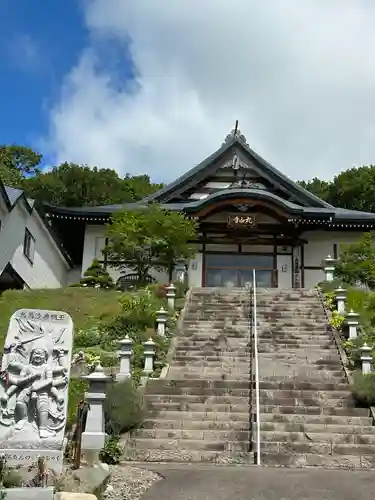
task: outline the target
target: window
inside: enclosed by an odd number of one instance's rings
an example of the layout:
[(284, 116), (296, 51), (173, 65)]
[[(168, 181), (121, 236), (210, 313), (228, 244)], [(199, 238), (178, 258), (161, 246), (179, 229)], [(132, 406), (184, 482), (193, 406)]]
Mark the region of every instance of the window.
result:
[(35, 240), (28, 229), (25, 229), (24, 246), (24, 254), (31, 264), (32, 264), (34, 260), (35, 244)]

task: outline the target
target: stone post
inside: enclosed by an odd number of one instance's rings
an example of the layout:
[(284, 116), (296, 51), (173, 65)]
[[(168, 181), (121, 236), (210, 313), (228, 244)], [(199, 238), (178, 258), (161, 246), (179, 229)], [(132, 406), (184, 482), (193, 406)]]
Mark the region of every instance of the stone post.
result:
[(120, 381), (131, 377), (131, 358), (133, 353), (132, 346), (133, 342), (131, 338), (127, 335), (125, 338), (119, 341), (120, 349), (118, 352), (118, 356), (120, 360), (120, 367), (119, 372), (116, 376), (116, 381)]
[(371, 373), (372, 369), (372, 362), (371, 347), (369, 347), (366, 342), (361, 348), (361, 356), (362, 370), (362, 374), (366, 374)]
[(323, 267), (325, 278), (324, 278), (326, 282), (332, 282), (334, 278), (334, 273), (335, 267), (334, 262), (335, 264), (335, 259), (332, 258), (330, 254), (324, 259), (324, 263)]
[(156, 316), (157, 328), (157, 332), (159, 336), (164, 337), (165, 335), (165, 324), (166, 326), (168, 312), (163, 309), (165, 308), (161, 307), (159, 311), (157, 311)]
[(337, 310), (339, 314), (344, 315), (345, 313), (345, 303), (347, 294), (347, 290), (343, 288), (340, 285), (340, 287), (334, 290), (335, 295), (337, 304)]
[(359, 314), (355, 313), (353, 310), (349, 310), (351, 311), (346, 315), (346, 323), (348, 327), (349, 333), (349, 339), (356, 339), (358, 334), (359, 318)]
[(167, 293), (166, 295), (168, 302), (168, 308), (173, 311), (175, 307), (176, 291), (176, 287), (172, 284), (171, 284), (165, 289), (167, 289)]
[(154, 370), (154, 366), (155, 346), (155, 342), (150, 338), (149, 340), (144, 343), (144, 354), (145, 358), (144, 363), (144, 372), (149, 374), (153, 372)]
[(89, 406), (85, 430), (82, 434), (82, 441), (81, 448), (89, 465), (95, 465), (99, 463), (99, 454), (104, 446), (106, 438), (103, 406), (103, 402), (106, 397), (106, 386), (111, 381), (111, 377), (105, 375), (100, 363), (90, 375), (81, 377), (82, 379), (87, 381), (89, 385), (88, 392), (85, 393), (85, 400)]
[(176, 282), (177, 281), (184, 283), (185, 279), (185, 271), (186, 273), (185, 262), (183, 261), (178, 261), (175, 266), (174, 269)]

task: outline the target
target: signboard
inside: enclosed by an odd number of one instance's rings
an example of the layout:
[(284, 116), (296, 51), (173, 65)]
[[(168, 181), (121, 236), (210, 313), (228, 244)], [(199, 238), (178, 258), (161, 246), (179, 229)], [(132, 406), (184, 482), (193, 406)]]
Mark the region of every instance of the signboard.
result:
[(254, 228), (256, 225), (256, 221), (254, 216), (252, 215), (237, 215), (235, 216), (229, 216), (228, 219), (227, 223), (229, 227), (238, 228)]

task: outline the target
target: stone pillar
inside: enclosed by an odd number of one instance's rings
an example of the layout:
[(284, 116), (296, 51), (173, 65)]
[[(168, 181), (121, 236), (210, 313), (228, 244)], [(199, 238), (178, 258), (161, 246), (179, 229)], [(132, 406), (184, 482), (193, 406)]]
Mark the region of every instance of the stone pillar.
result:
[(366, 342), (361, 348), (361, 356), (362, 370), (362, 374), (366, 374), (371, 373), (372, 369), (372, 362), (371, 347), (369, 347)]
[(118, 352), (118, 356), (120, 360), (120, 367), (119, 372), (116, 376), (117, 381), (123, 380), (131, 377), (131, 358), (133, 353), (132, 346), (133, 342), (131, 338), (127, 335), (125, 338), (119, 341), (120, 349)]
[(155, 342), (150, 338), (149, 340), (144, 343), (144, 354), (145, 358), (144, 363), (144, 372), (149, 374), (153, 372), (154, 370), (154, 366), (155, 346)]
[(335, 267), (334, 262), (335, 264), (335, 259), (332, 258), (330, 254), (324, 259), (323, 263), (324, 263), (323, 267), (325, 278), (324, 278), (326, 282), (332, 282), (334, 278), (334, 273)]
[(162, 337), (166, 336), (165, 335), (165, 328), (167, 320), (167, 314), (168, 316), (167, 310), (166, 312), (162, 306), (161, 309), (156, 313), (157, 331), (158, 335)]
[(186, 270), (185, 263), (184, 261), (178, 261), (175, 266), (174, 269), (175, 277), (176, 281), (183, 283), (184, 283), (185, 279), (185, 274)]
[(176, 287), (172, 284), (171, 284), (165, 289), (167, 289), (167, 293), (166, 295), (168, 302), (168, 308), (173, 311), (175, 307), (176, 291)]
[(334, 290), (335, 295), (337, 304), (337, 310), (340, 315), (344, 315), (345, 313), (345, 303), (347, 294), (347, 290), (343, 288), (340, 285), (340, 287)]
[(89, 385), (88, 392), (85, 393), (85, 400), (89, 406), (85, 430), (82, 434), (82, 441), (81, 448), (87, 461), (91, 465), (99, 464), (99, 454), (104, 446), (106, 438), (103, 406), (103, 402), (106, 397), (106, 387), (112, 378), (104, 374), (103, 369), (99, 363), (90, 375), (81, 377), (82, 379), (87, 381)]
[(349, 310), (351, 311), (346, 315), (346, 323), (348, 327), (349, 333), (349, 339), (356, 339), (358, 334), (359, 318), (359, 314), (355, 313), (353, 310)]

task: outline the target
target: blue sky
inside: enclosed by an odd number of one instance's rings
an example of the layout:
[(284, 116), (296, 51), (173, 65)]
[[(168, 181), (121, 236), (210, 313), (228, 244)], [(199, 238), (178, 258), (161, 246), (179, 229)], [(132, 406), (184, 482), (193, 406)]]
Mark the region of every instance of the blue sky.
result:
[(75, 63), (81, 50), (87, 42), (88, 34), (83, 21), (83, 14), (78, 0), (36, 0), (0, 0), (0, 15), (1, 21), (0, 47), (1, 67), (0, 90), (1, 100), (0, 143), (14, 143), (33, 146), (39, 139), (47, 133), (48, 125), (48, 110), (57, 97), (64, 77)]

